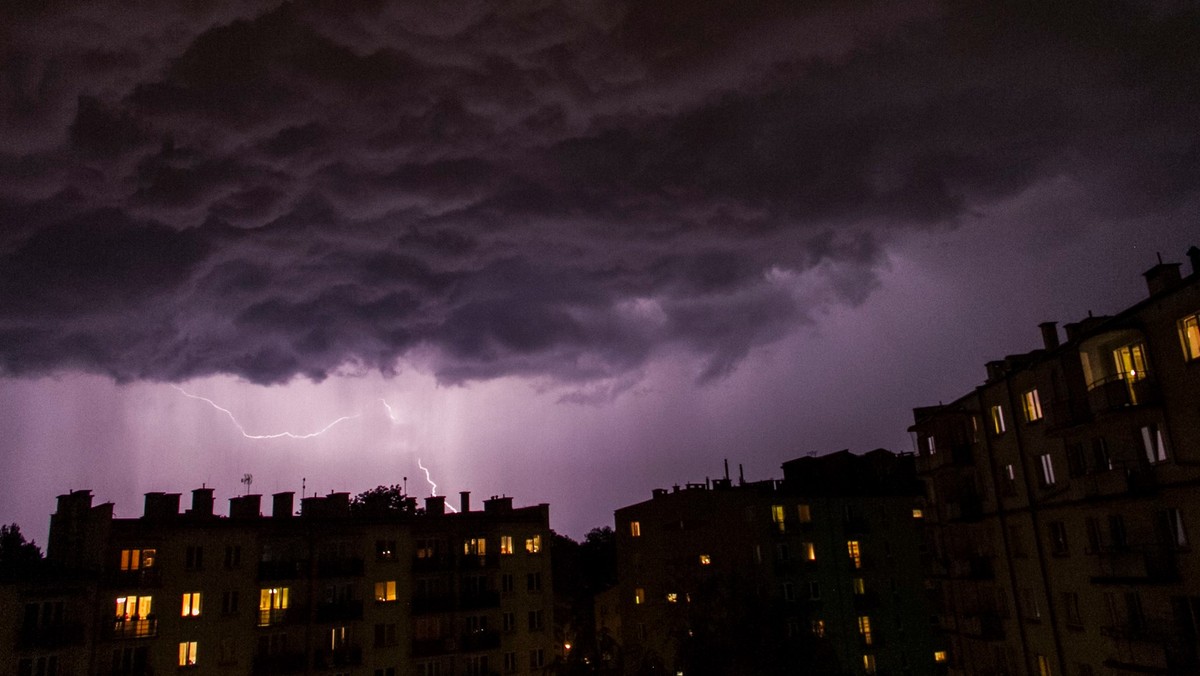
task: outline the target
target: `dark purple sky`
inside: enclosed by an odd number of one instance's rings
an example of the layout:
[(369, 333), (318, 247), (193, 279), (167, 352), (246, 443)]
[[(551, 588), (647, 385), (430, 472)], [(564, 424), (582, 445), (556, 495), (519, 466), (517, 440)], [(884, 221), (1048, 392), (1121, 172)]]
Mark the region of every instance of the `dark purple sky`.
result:
[(42, 536), (55, 494), (85, 486), (135, 516), (145, 490), (186, 491), (204, 482), (228, 498), (252, 472), (255, 490), (360, 490), (408, 477), (411, 493), (428, 493), (418, 458), (444, 493), (511, 494), (520, 503), (551, 502), (553, 526), (576, 537), (656, 487), (718, 475), (723, 457), (755, 479), (778, 474), (780, 462), (812, 451), (906, 449), (910, 408), (957, 397), (981, 380), (984, 361), (1038, 346), (1037, 323), (1119, 310), (1142, 296), (1140, 272), (1200, 241), (1200, 17), (1193, 2), (1048, 3), (1025, 10), (968, 2), (594, 2), (429, 2), (332, 3), (178, 3), (172, 8), (111, 3), (5, 3), (0, 9), (0, 477), (0, 516)]

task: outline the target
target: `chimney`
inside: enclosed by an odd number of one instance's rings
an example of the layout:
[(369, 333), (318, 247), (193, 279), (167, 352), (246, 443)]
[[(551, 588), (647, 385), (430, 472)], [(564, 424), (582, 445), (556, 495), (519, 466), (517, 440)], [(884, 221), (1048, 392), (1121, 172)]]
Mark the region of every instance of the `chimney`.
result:
[(192, 516), (203, 517), (213, 517), (215, 499), (214, 498), (214, 489), (203, 487), (192, 491), (192, 506), (189, 512)]
[(1192, 276), (1200, 276), (1200, 249), (1195, 246), (1191, 246), (1186, 253), (1189, 259), (1192, 270)]
[(512, 497), (507, 497), (492, 496), (494, 497), (484, 501), (484, 509), (485, 513), (503, 513), (512, 511)]
[(272, 518), (289, 518), (293, 516), (294, 492), (289, 491), (272, 494)]
[(470, 510), (470, 491), (460, 491), (460, 513), (468, 513)]
[(179, 512), (179, 504), (180, 494), (176, 493), (171, 494), (160, 492), (149, 492), (145, 494), (144, 513), (143, 518), (150, 519), (164, 519), (177, 516)]
[(229, 498), (229, 517), (232, 519), (251, 519), (260, 517), (261, 501), (261, 495), (255, 494)]
[(425, 508), (426, 514), (433, 515), (441, 515), (445, 513), (445, 496), (431, 496), (425, 498)]
[(1057, 327), (1057, 322), (1044, 322), (1038, 325), (1041, 331), (1044, 346), (1047, 351), (1055, 349), (1060, 345)]
[(1162, 263), (1160, 257), (1160, 262), (1144, 273), (1150, 297), (1175, 287), (1180, 281), (1180, 263)]

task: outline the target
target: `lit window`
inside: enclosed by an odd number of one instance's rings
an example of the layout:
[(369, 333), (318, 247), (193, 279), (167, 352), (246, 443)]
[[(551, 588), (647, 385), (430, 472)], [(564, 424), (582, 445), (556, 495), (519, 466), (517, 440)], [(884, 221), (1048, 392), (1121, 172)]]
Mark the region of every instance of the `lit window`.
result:
[(486, 553), (486, 538), (467, 538), (464, 542), (464, 555), (484, 556)]
[(801, 551), (803, 559), (810, 561), (815, 561), (816, 558), (815, 553), (815, 547), (813, 542), (801, 542)]
[(1190, 361), (1200, 358), (1200, 313), (1179, 320), (1178, 324), (1179, 332), (1185, 360)]
[(260, 590), (259, 619), (258, 626), (267, 626), (282, 623), (286, 615), (289, 597), (289, 588), (284, 587), (280, 588), (268, 588)]
[(705, 566), (711, 565), (712, 561), (710, 555), (706, 554), (702, 554), (698, 556), (700, 565)]
[(677, 603), (678, 599), (678, 594), (674, 592), (666, 593), (666, 599), (668, 603)]
[(972, 442), (974, 443), (979, 441), (979, 432), (980, 422), (978, 416), (972, 415), (970, 418), (972, 430)]
[(343, 625), (330, 628), (330, 641), (329, 646), (331, 650), (340, 650), (347, 647), (349, 635), (348, 627)]
[(178, 666), (182, 667), (195, 666), (197, 663), (197, 654), (198, 646), (196, 641), (179, 642), (179, 657)]
[(822, 619), (816, 619), (811, 622), (813, 634), (818, 637), (825, 637), (825, 621)]
[(421, 559), (429, 559), (434, 558), (437, 549), (435, 540), (419, 539), (416, 542), (416, 558)]
[(773, 505), (771, 509), (772, 520), (781, 533), (785, 530), (785, 525), (784, 521), (785, 517), (784, 507), (781, 505)]
[(383, 581), (375, 583), (375, 600), (378, 602), (391, 602), (396, 601), (396, 581)]
[(854, 568), (859, 570), (862, 566), (862, 561), (859, 541), (847, 541), (847, 546), (848, 554)]
[(876, 664), (874, 655), (866, 654), (863, 657), (863, 663), (865, 674), (872, 675), (876, 673)]
[(635, 588), (634, 603), (639, 605), (645, 603), (645, 592), (644, 588)]
[(869, 616), (859, 616), (857, 619), (858, 629), (865, 645), (872, 645), (872, 634)]
[(115, 615), (118, 621), (144, 621), (152, 614), (152, 596), (138, 596), (132, 595), (130, 596), (116, 598), (116, 611)]
[(124, 571), (144, 569), (154, 567), (156, 559), (156, 549), (123, 549), (121, 552), (121, 558), (120, 569)]
[(500, 537), (500, 555), (510, 555), (514, 554), (513, 540), (512, 536), (505, 535)]
[(190, 617), (199, 616), (201, 612), (201, 592), (192, 592), (190, 593), (184, 593), (182, 597), (182, 617)]
[(1048, 659), (1044, 655), (1038, 654), (1036, 657), (1038, 672), (1038, 676), (1052, 676), (1052, 673)]
[(806, 504), (798, 504), (797, 509), (799, 522), (804, 523), (809, 523), (812, 521), (810, 505)]
[(999, 405), (995, 405), (990, 408), (990, 413), (993, 431), (996, 435), (1003, 434), (1006, 430), (1005, 422), (1002, 407)]
[(641, 537), (640, 523), (639, 521), (630, 521), (630, 531), (631, 537)]
[(1041, 477), (1043, 486), (1049, 487), (1054, 485), (1056, 481), (1055, 476), (1052, 459), (1051, 455), (1047, 453), (1039, 456), (1041, 469)]
[(912, 515), (914, 519), (923, 519), (923, 510), (920, 508), (913, 508)]
[(1162, 432), (1156, 423), (1141, 427), (1141, 434), (1145, 453), (1147, 460), (1151, 463), (1157, 463), (1165, 461), (1167, 457)]
[(1013, 464), (1005, 464), (1005, 474), (1008, 481), (1015, 481), (1015, 472)]
[(1034, 422), (1042, 419), (1043, 415), (1037, 388), (1022, 393), (1022, 402), (1025, 418), (1027, 422)]
[(926, 444), (926, 448), (928, 455), (936, 455), (937, 449), (935, 438), (932, 434), (925, 439)]
[(862, 595), (866, 593), (865, 588), (865, 582), (863, 578), (854, 578), (852, 583), (853, 589), (854, 594), (858, 595)]
[(525, 546), (527, 553), (533, 554), (537, 554), (541, 552), (542, 544), (540, 533), (538, 534), (526, 539)]
[(947, 654), (945, 650), (934, 651), (934, 658), (935, 662), (941, 663), (947, 661)]

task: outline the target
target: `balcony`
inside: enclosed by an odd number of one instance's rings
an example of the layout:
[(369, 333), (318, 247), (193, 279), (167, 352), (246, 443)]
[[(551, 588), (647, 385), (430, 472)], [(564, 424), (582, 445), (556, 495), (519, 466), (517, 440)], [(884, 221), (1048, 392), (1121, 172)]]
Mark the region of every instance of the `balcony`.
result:
[(157, 620), (154, 616), (143, 619), (118, 619), (114, 622), (111, 634), (111, 638), (120, 639), (151, 638), (157, 636)]
[(307, 665), (306, 657), (304, 651), (290, 652), (263, 654), (259, 654), (254, 657), (253, 673), (267, 676), (302, 673), (306, 671)]
[(429, 557), (413, 557), (412, 567), (414, 572), (439, 572), (450, 571), (454, 569), (453, 558), (446, 555), (440, 555)]
[(499, 592), (491, 591), (482, 591), (471, 593), (463, 593), (460, 598), (459, 607), (462, 610), (473, 610), (494, 608), (498, 608), (500, 604), (500, 596)]
[(1097, 415), (1108, 413), (1136, 406), (1156, 405), (1160, 400), (1156, 381), (1148, 371), (1142, 371), (1135, 376), (1129, 373), (1119, 373), (1089, 384), (1088, 401), (1092, 412)]
[(498, 649), (500, 645), (500, 632), (493, 630), (483, 630), (463, 634), (460, 639), (459, 650), (466, 652), (491, 650)]
[(1090, 413), (1087, 408), (1088, 404), (1081, 398), (1076, 399), (1062, 399), (1050, 400), (1041, 402), (1044, 416), (1043, 421), (1048, 430), (1060, 430), (1089, 422), (1091, 418)]
[(161, 587), (162, 582), (159, 568), (155, 566), (136, 570), (125, 570), (113, 571), (108, 577), (109, 586), (117, 588), (152, 588)]
[(307, 577), (308, 567), (308, 560), (280, 560), (278, 561), (260, 561), (258, 569), (258, 580), (262, 581), (273, 580), (289, 580)]
[(444, 638), (424, 639), (413, 640), (412, 656), (415, 658), (430, 657), (445, 655), (456, 652), (457, 644), (454, 638), (450, 637), (442, 637)]
[(974, 465), (974, 449), (973, 444), (966, 442), (960, 442), (952, 445), (950, 449), (951, 456), (954, 464), (961, 467), (970, 466)]
[(318, 561), (317, 568), (317, 576), (321, 578), (338, 577), (361, 577), (364, 573), (364, 560), (361, 558), (342, 558), (338, 559), (324, 560)]
[(491, 553), (484, 555), (464, 555), (458, 559), (458, 568), (461, 570), (468, 570), (494, 568), (499, 568), (499, 555), (496, 553)]
[(261, 609), (258, 612), (258, 622), (257, 626), (261, 627), (300, 623), (304, 621), (307, 615), (306, 608), (302, 607), (292, 607), (290, 608)]
[(314, 654), (314, 665), (317, 669), (360, 666), (362, 662), (362, 648), (356, 645), (346, 645), (338, 648), (317, 650)]
[(450, 594), (438, 594), (440, 595), (418, 596), (414, 596), (412, 600), (412, 610), (413, 614), (428, 614), (453, 612), (457, 606), (455, 597)]
[(359, 600), (344, 600), (316, 604), (316, 622), (320, 623), (362, 620), (363, 615), (363, 602)]
[(65, 647), (84, 645), (84, 623), (64, 623), (55, 625), (21, 628), (18, 638), (18, 646), (23, 649), (30, 650), (52, 650)]

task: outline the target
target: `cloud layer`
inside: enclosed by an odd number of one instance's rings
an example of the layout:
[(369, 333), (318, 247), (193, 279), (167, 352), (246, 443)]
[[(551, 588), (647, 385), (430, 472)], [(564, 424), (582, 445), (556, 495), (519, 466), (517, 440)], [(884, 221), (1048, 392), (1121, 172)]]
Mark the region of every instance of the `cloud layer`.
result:
[(870, 293), (890, 242), (917, 229), (949, 228), (1043, 182), (1068, 177), (1110, 212), (1138, 214), (1168, 211), (1200, 187), (1200, 15), (1185, 3), (1056, 5), (1024, 12), (971, 3), (700, 3), (533, 2), (504, 5), (466, 1), (440, 3), (364, 3), (353, 13), (335, 5), (234, 3), (185, 11), (91, 4), (49, 12), (17, 2), (1, 10), (0, 68), (0, 373), (17, 377), (78, 369), (126, 380), (179, 380), (226, 372), (262, 384), (419, 362), (450, 383), (518, 374), (620, 390), (657, 354), (684, 351), (702, 359), (701, 379), (723, 377), (753, 348), (780, 338), (830, 303), (858, 303)]

